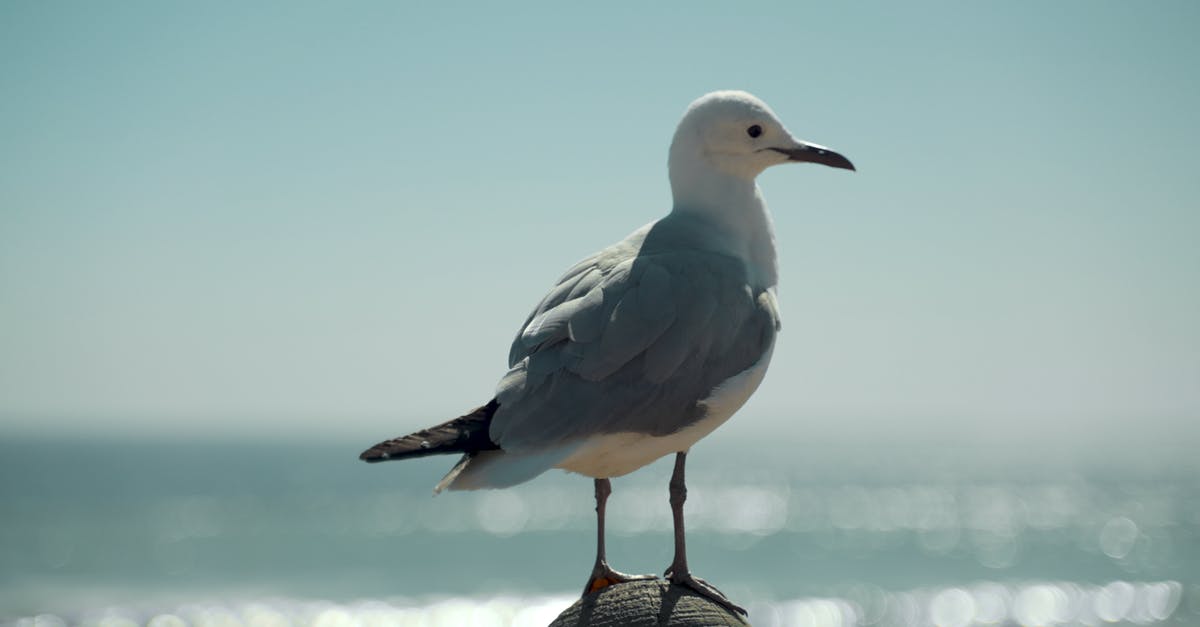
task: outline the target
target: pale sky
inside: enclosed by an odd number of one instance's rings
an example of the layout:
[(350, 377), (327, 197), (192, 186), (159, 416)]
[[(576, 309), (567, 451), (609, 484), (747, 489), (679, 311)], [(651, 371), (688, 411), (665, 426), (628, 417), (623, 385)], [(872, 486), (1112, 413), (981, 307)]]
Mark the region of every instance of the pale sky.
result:
[(0, 433), (258, 436), (284, 430), (306, 437), (390, 436), (452, 417), (488, 400), (505, 367), (508, 344), (527, 312), (568, 265), (670, 210), (665, 157), (674, 126), (689, 101), (712, 89), (746, 89), (765, 99), (797, 136), (833, 147), (855, 161), (857, 174), (812, 166), (776, 167), (760, 178), (780, 242), (784, 330), (760, 393), (724, 430), (744, 433), (766, 426), (781, 434), (903, 433), (953, 437), (1047, 431), (1196, 441), (1200, 404), (1200, 126), (1200, 5), (1194, 2), (776, 3), (480, 6), (383, 2), (11, 2), (0, 6)]

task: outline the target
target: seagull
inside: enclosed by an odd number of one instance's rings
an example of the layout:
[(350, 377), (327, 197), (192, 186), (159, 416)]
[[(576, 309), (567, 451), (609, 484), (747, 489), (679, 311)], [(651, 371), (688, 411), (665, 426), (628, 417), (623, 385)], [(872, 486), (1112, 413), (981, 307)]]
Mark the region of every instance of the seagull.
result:
[(555, 467), (594, 478), (597, 521), (597, 557), (583, 593), (652, 576), (623, 574), (610, 567), (605, 554), (605, 504), (611, 492), (610, 478), (624, 476), (668, 454), (676, 454), (668, 491), (674, 526), (674, 558), (664, 575), (672, 584), (683, 585), (735, 611), (746, 613), (712, 585), (691, 574), (687, 563), (683, 508), (686, 497), (685, 464), (689, 448), (732, 416), (763, 381), (781, 325), (776, 293), (778, 269), (774, 228), (755, 178), (771, 165), (800, 162), (854, 170), (851, 161), (829, 148), (797, 139), (763, 101), (744, 91), (716, 91), (691, 102), (679, 123), (669, 149), (668, 170), (674, 205), (669, 214), (577, 263), (565, 272), (524, 321), (510, 347), (508, 368), (490, 401), (461, 417), (405, 436), (381, 442), (361, 454), (362, 461), (377, 462), (460, 452), (461, 457), (434, 491), (511, 487)]

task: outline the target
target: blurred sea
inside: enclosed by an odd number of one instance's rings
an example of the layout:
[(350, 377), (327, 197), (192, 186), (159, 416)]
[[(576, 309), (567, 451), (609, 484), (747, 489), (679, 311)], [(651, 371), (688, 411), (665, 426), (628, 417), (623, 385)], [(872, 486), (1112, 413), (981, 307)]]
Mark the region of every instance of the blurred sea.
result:
[[(130, 627), (349, 625), (544, 625), (576, 598), (595, 557), (591, 480), (555, 471), (512, 490), (431, 496), (431, 487), (452, 464), (450, 457), (369, 466), (355, 460), (365, 442), (171, 442), (6, 438), (0, 445), (0, 625)], [(929, 443), (754, 443), (713, 437), (697, 446), (689, 459), (689, 556), (693, 569), (749, 609), (754, 625), (848, 626), (853, 625), (1200, 625), (1200, 474), (1187, 455), (1148, 450), (1067, 458), (1053, 442), (1029, 448), (937, 446)], [(615, 482), (609, 507), (610, 561), (622, 571), (661, 573), (671, 559), (667, 459)]]

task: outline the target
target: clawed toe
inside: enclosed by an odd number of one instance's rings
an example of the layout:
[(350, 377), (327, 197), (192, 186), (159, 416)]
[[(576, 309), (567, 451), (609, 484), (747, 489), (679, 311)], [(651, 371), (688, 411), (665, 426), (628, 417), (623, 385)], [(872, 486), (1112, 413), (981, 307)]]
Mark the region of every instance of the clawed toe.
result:
[(611, 568), (605, 563), (597, 564), (586, 584), (583, 593), (585, 595), (589, 594), (613, 585), (635, 581), (658, 579), (653, 575), (633, 575), (622, 573)]
[(748, 616), (748, 612), (728, 599), (723, 593), (704, 580), (687, 573), (681, 576), (677, 576), (672, 569), (668, 569), (665, 574), (671, 584), (685, 586), (697, 593), (731, 610), (744, 616)]

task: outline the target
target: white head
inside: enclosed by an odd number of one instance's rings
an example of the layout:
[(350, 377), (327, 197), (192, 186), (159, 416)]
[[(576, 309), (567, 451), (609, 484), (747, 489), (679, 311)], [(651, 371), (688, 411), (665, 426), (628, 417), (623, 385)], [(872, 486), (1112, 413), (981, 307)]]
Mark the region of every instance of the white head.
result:
[(790, 162), (811, 162), (851, 170), (855, 167), (843, 156), (827, 148), (796, 139), (767, 105), (751, 94), (740, 91), (718, 91), (703, 96), (691, 104), (677, 127), (670, 150), (669, 169), (673, 188), (691, 184), (692, 179), (723, 175), (751, 183), (756, 176), (770, 166)]

